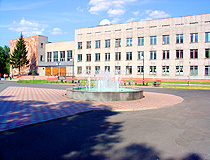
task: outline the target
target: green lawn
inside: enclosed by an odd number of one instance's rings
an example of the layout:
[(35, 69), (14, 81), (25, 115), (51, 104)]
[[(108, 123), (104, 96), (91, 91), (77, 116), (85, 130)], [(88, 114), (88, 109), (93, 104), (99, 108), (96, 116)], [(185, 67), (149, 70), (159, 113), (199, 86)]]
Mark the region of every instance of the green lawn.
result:
[(60, 81), (56, 82), (58, 81), (54, 81), (40, 80), (18, 80), (17, 83), (57, 83)]
[(210, 90), (210, 86), (193, 86), (179, 85), (161, 85), (160, 87), (166, 88), (179, 89), (193, 89), (206, 90)]

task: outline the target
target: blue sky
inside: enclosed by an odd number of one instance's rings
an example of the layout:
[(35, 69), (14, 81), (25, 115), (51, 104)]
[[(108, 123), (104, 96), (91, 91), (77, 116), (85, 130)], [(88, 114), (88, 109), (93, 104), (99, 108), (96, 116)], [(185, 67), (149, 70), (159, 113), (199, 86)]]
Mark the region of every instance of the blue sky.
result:
[(130, 22), (135, 21), (155, 19), (172, 17), (176, 17), (210, 13), (210, 0), (135, 0), (0, 0), (0, 47), (5, 45), (10, 46), (10, 39), (20, 38), (20, 32), (22, 31), (24, 37), (36, 35), (40, 35), (47, 36), (50, 42), (58, 42), (74, 40), (74, 30), (80, 28), (85, 28), (94, 26), (98, 26), (100, 22), (104, 19), (110, 20), (111, 24)]

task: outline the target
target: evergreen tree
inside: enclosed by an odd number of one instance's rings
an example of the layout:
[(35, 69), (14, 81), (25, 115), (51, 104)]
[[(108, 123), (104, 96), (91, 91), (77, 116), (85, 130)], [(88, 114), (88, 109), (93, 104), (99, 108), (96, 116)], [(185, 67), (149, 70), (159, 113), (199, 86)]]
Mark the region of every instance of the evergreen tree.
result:
[(5, 45), (6, 46), (2, 47), (0, 45), (0, 74), (3, 76), (4, 73), (8, 74), (9, 72), (8, 63), (9, 65), (9, 54), (10, 48), (9, 47)]
[(21, 35), (18, 41), (17, 40), (16, 48), (15, 48), (13, 53), (10, 56), (10, 64), (14, 66), (14, 68), (18, 68), (19, 74), (20, 76), (20, 68), (25, 65), (28, 65), (29, 64), (29, 60), (27, 58), (27, 52), (25, 42), (23, 39), (22, 32)]

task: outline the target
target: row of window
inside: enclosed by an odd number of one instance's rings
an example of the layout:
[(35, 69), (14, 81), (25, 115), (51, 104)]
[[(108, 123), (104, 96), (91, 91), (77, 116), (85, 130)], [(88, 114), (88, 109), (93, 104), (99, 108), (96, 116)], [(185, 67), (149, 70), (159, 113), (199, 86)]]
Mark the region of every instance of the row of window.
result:
[[(190, 36), (190, 42), (192, 43), (194, 43), (198, 42), (198, 33), (191, 33)], [(176, 37), (176, 42), (177, 44), (184, 43), (184, 38), (183, 34), (177, 34)], [(170, 35), (163, 35), (162, 38), (162, 44), (170, 44)], [(157, 36), (150, 36), (150, 45), (156, 45), (157, 43)], [(138, 37), (138, 44), (139, 46), (143, 46), (144, 45), (145, 37)], [(117, 38), (116, 40), (115, 38), (115, 47), (121, 47), (121, 38)], [(126, 38), (126, 46), (132, 46), (133, 38)], [(206, 32), (205, 35), (205, 42), (210, 42), (210, 32)], [(107, 48), (111, 47), (110, 39), (106, 39), (105, 42), (105, 48)], [(101, 48), (101, 40), (96, 40), (95, 43), (95, 48)], [(86, 49), (90, 49), (91, 47), (91, 41), (87, 41), (86, 44)], [(83, 47), (82, 42), (78, 42), (78, 49), (82, 49)]]
[[(193, 59), (197, 59), (199, 57), (198, 54), (198, 49), (190, 49), (190, 58)], [(162, 53), (162, 59), (170, 59), (170, 50), (163, 50)], [(176, 50), (176, 59), (183, 59), (184, 55), (184, 54), (183, 50)], [(150, 51), (150, 59), (157, 59), (157, 51)], [(126, 60), (132, 60), (133, 58), (133, 53), (131, 52), (126, 52)], [(144, 51), (138, 51), (137, 59), (139, 60), (144, 58)], [(120, 61), (121, 59), (121, 52), (115, 52), (115, 59), (116, 61)], [(101, 59), (101, 54), (99, 53), (95, 53), (95, 61), (100, 61)], [(210, 58), (210, 49), (205, 49), (205, 58)], [(105, 53), (104, 61), (110, 61), (110, 53)], [(86, 61), (92, 61), (91, 56), (91, 54), (86, 54)], [(82, 61), (82, 54), (78, 54), (77, 59), (77, 61)]]
[[(52, 62), (52, 57), (54, 62), (61, 61), (67, 61), (65, 60), (70, 61), (73, 57), (72, 58), (73, 54), (72, 56), (72, 50), (69, 50), (65, 51), (60, 51), (60, 53), (57, 52), (59, 51), (47, 52), (47, 62)], [(60, 54), (59, 58), (58, 59), (58, 54)]]
[[(175, 26), (182, 26), (186, 24), (183, 23), (179, 23), (175, 24)], [(163, 25), (158, 27), (168, 27), (172, 25), (168, 24), (167, 25)], [(190, 22), (189, 24), (191, 25), (200, 23), (198, 22)], [(117, 32), (122, 32), (122, 30), (120, 29), (116, 29), (113, 31)], [(104, 31), (104, 33), (111, 33), (112, 31), (111, 30), (108, 30)], [(138, 27), (136, 28), (137, 30), (141, 29), (145, 29), (145, 27)], [(149, 28), (157, 28), (158, 26), (154, 26), (155, 25), (152, 26), (147, 27)], [(127, 28), (126, 31), (130, 31), (134, 29), (132, 28)], [(96, 31), (95, 34), (99, 34), (103, 32), (100, 31)], [(94, 34), (95, 33), (87, 32), (89, 33), (85, 33), (88, 35)], [(83, 34), (81, 33), (76, 34), (79, 36), (83, 36)], [(210, 21), (206, 21), (203, 23), (210, 23)]]
[[(176, 76), (181, 76), (185, 73), (184, 72), (183, 66), (176, 66), (176, 73), (175, 71)], [(190, 66), (190, 74), (191, 76), (198, 75), (198, 66)], [(170, 66), (162, 66), (162, 75), (169, 75), (170, 73)], [(157, 67), (155, 66), (149, 66), (149, 74), (152, 75), (156, 75), (157, 73)], [(137, 66), (137, 74), (139, 75), (144, 73), (144, 67), (142, 66)], [(127, 75), (131, 75), (132, 73), (132, 66), (126, 66), (126, 70), (125, 70)], [(210, 66), (205, 66), (205, 70), (204, 72), (205, 76), (210, 76)], [(115, 66), (115, 74), (121, 74), (121, 66)], [(90, 74), (92, 70), (91, 71), (91, 66), (86, 66), (85, 74)], [(78, 66), (77, 69), (77, 74), (82, 74), (82, 66)], [(100, 66), (95, 66), (95, 74), (98, 74), (100, 71)], [(110, 72), (110, 66), (105, 66), (104, 71), (106, 71)]]

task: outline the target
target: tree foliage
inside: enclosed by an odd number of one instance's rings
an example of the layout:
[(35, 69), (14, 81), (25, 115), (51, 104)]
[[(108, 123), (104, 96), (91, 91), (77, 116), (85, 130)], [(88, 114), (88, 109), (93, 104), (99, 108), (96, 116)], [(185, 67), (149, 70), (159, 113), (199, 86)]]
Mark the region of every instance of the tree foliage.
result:
[(29, 64), (29, 60), (27, 58), (27, 52), (25, 42), (23, 38), (22, 33), (21, 34), (21, 35), (17, 42), (16, 47), (14, 50), (14, 51), (10, 56), (10, 64), (14, 66), (14, 68), (18, 68), (19, 74), (20, 76), (20, 68), (25, 65), (28, 65)]
[(6, 46), (2, 47), (0, 45), (0, 72), (2, 76), (4, 73), (8, 74), (9, 72), (9, 64), (8, 66), (9, 62), (9, 56), (10, 48), (9, 47), (5, 45)]

